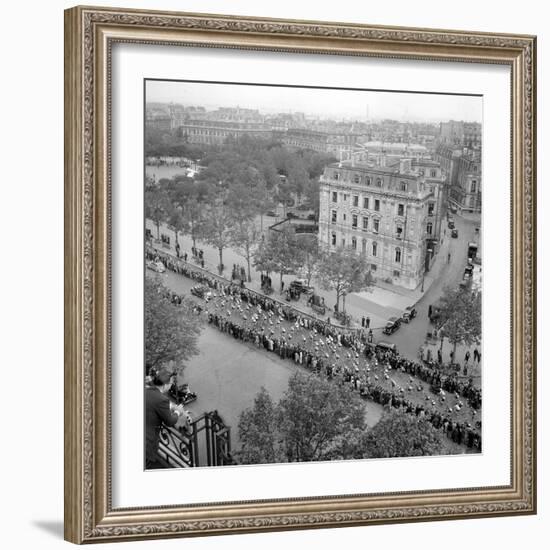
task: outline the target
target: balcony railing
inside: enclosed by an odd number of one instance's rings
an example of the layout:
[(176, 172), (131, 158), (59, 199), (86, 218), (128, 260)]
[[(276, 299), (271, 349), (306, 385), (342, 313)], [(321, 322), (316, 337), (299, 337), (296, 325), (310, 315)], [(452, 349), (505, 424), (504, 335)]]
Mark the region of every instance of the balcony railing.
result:
[(160, 431), (158, 452), (167, 467), (178, 468), (205, 466), (220, 466), (237, 464), (231, 453), (231, 446), (230, 427), (226, 426), (217, 411), (205, 413), (196, 419), (186, 428), (178, 428), (162, 425)]

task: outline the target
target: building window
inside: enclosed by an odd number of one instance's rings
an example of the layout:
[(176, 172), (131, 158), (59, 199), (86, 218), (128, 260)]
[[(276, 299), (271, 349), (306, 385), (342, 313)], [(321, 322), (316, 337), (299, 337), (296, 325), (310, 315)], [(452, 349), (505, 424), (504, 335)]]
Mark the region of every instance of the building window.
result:
[(378, 187), (382, 187), (382, 180), (381, 178), (377, 178), (376, 182), (376, 186)]
[(358, 207), (359, 201), (359, 197), (356, 195), (354, 195), (353, 198), (353, 205), (354, 207)]
[(362, 220), (362, 226), (364, 230), (367, 230), (368, 228), (368, 217), (363, 217)]
[(332, 192), (332, 202), (337, 203), (337, 192)]
[(362, 239), (362, 253), (366, 253), (367, 244), (367, 240), (366, 239)]
[(377, 270), (377, 265), (373, 263), (372, 265), (371, 263), (370, 270), (374, 272)]
[(337, 222), (337, 212), (336, 210), (332, 210), (331, 216), (331, 220), (333, 224)]
[(347, 218), (347, 216), (344, 212), (343, 217), (343, 221), (345, 222)]
[(397, 239), (402, 239), (403, 228), (401, 225), (397, 225), (396, 228), (396, 235)]
[(400, 183), (400, 190), (403, 191), (407, 191), (408, 189), (408, 184), (406, 182), (402, 181)]
[(397, 215), (400, 216), (404, 216), (404, 205), (402, 204), (398, 204)]
[(430, 236), (432, 233), (433, 229), (433, 225), (430, 221), (427, 225), (427, 232)]
[(345, 238), (342, 238), (341, 242), (342, 248), (345, 248), (346, 244), (346, 242)]
[(476, 179), (475, 181), (474, 179), (471, 184), (471, 188), (470, 192), (472, 193), (476, 193), (477, 183)]
[(380, 201), (379, 199), (375, 199), (374, 204), (374, 210), (376, 211), (380, 211)]
[(373, 241), (372, 246), (372, 256), (376, 256), (377, 254), (377, 243)]
[(431, 177), (434, 178), (436, 177), (436, 170), (432, 169), (430, 173)]
[(331, 244), (334, 246), (336, 246), (336, 240), (337, 238), (335, 233), (332, 233), (331, 238)]
[(352, 217), (352, 226), (353, 228), (357, 228), (358, 224), (358, 216), (355, 214), (353, 214)]
[(368, 177), (366, 179), (366, 185), (369, 186), (371, 185), (371, 179), (372, 178)]
[(337, 172), (336, 171), (333, 175), (333, 179), (336, 180), (340, 179), (339, 178), (339, 173)]
[(352, 237), (352, 242), (351, 240), (352, 245), (352, 249), (355, 250), (357, 250), (357, 241), (355, 237)]
[(401, 261), (401, 250), (398, 246), (395, 250), (395, 261), (396, 263), (400, 263)]
[(378, 219), (374, 219), (373, 222), (373, 229), (375, 233), (377, 233), (379, 232), (379, 228), (380, 220)]
[(400, 271), (398, 270), (394, 270), (393, 272), (393, 276), (398, 278), (399, 276), (400, 278)]
[(363, 208), (365, 209), (369, 209), (369, 199), (368, 197), (364, 197), (363, 200)]
[(430, 216), (434, 214), (434, 210), (435, 204), (433, 202), (429, 202), (431, 203), (428, 203), (428, 215), (430, 215)]
[(354, 177), (353, 181), (357, 184), (360, 183), (360, 176), (356, 174)]

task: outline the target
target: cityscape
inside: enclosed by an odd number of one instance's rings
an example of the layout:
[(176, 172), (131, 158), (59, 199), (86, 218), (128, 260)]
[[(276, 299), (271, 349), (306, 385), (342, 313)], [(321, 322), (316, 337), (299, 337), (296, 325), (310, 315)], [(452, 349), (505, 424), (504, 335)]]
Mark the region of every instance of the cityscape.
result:
[(145, 430), (145, 469), (156, 469), (481, 453), (482, 447), (482, 342), (481, 319), (482, 273), (482, 97), (198, 82), (147, 81), (144, 110)]

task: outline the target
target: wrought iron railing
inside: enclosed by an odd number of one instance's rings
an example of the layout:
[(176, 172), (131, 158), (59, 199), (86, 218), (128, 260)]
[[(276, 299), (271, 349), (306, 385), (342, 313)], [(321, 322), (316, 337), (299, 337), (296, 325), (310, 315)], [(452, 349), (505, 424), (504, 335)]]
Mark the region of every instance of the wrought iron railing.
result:
[(222, 466), (236, 463), (231, 453), (231, 446), (230, 427), (225, 424), (216, 410), (201, 415), (185, 428), (178, 428), (162, 425), (160, 431), (159, 454), (168, 467), (179, 468), (207, 466)]

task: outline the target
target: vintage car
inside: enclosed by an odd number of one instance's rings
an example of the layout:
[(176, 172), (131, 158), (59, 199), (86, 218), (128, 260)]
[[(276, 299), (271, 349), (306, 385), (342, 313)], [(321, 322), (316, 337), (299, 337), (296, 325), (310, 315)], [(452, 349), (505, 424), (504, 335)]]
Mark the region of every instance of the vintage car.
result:
[(396, 344), (382, 341), (376, 344), (375, 349), (377, 351), (390, 351), (394, 353), (398, 351), (397, 350)]
[(414, 306), (409, 306), (407, 307), (406, 307), (404, 312), (402, 316), (402, 321), (406, 323), (408, 323), (417, 316), (417, 312)]
[(441, 315), (442, 304), (439, 301), (429, 306), (429, 319), (431, 323), (436, 323), (440, 317)]
[(388, 335), (392, 334), (400, 327), (401, 323), (401, 319), (396, 317), (390, 317), (386, 323), (385, 328), (384, 326), (383, 332)]
[(324, 297), (314, 294), (309, 297), (308, 303), (313, 310), (321, 315), (325, 315), (326, 309)]
[(191, 391), (188, 384), (184, 384), (178, 385), (175, 380), (169, 390), (169, 397), (173, 398), (177, 404), (187, 405), (188, 404), (195, 401), (197, 398), (196, 392)]
[(458, 238), (458, 230), (455, 228), (453, 228), (451, 232), (451, 237), (454, 238)]
[(146, 267), (149, 269), (158, 273), (163, 273), (167, 270), (166, 269), (165, 265), (159, 260), (153, 261), (155, 260), (148, 260), (146, 263)]
[(289, 288), (298, 293), (311, 294), (314, 292), (314, 288), (312, 286), (308, 286), (306, 279), (296, 279), (290, 282)]
[(468, 278), (472, 277), (474, 266), (471, 264), (469, 264), (465, 267), (464, 272), (464, 277), (462, 278)]
[(212, 297), (212, 293), (208, 286), (202, 284), (198, 284), (191, 288), (190, 292), (195, 296), (204, 299), (208, 299)]

